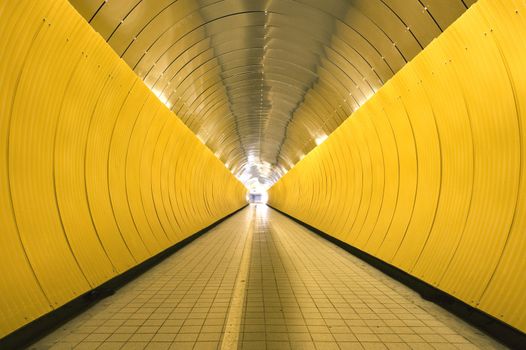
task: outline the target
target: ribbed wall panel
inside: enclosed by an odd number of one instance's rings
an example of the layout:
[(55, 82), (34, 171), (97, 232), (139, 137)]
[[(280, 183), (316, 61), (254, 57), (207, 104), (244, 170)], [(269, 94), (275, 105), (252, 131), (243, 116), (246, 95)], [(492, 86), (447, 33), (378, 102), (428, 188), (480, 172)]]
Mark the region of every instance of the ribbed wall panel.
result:
[(382, 87), (367, 103), (349, 117), (326, 141), (311, 152), (270, 189), (271, 205), (345, 242), (385, 261), (524, 332), (526, 328), (526, 254), (526, 197), (525, 179), (526, 75), (525, 65), (526, 7), (522, 1), (480, 0)]
[(172, 112), (167, 109), (66, 0), (40, 1), (3, 1), (0, 5), (0, 78), (0, 257), (0, 338), (151, 257), (241, 207), (245, 202), (245, 188)]

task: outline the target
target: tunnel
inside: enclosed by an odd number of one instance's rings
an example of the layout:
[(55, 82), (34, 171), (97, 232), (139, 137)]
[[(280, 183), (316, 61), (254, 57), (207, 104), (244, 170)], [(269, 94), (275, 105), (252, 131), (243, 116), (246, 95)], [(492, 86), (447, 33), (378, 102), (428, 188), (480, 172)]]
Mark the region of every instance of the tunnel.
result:
[(526, 349), (526, 2), (518, 0), (0, 0), (0, 349)]

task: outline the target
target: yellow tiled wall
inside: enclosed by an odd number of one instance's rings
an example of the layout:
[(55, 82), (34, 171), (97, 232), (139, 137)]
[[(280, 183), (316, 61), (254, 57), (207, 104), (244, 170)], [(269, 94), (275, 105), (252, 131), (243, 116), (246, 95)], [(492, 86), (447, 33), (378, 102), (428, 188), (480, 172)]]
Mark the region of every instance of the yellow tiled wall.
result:
[(0, 338), (136, 265), (241, 207), (245, 202), (245, 188), (178, 118), (161, 103), (66, 0), (24, 1), (0, 1), (0, 197)]
[(526, 7), (523, 0), (480, 0), (397, 74), (329, 137), (327, 141), (312, 151), (270, 190), (271, 205), (341, 240), (389, 263), (522, 331), (526, 331), (526, 186)]

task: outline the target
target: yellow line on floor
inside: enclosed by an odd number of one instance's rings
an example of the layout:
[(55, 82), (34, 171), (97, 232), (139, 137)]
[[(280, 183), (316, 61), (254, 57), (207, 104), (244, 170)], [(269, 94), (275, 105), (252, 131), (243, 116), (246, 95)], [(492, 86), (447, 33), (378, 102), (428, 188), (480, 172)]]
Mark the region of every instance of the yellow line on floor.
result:
[(255, 216), (255, 207), (253, 207), (250, 216), (250, 222), (246, 238), (240, 263), (240, 267), (238, 272), (230, 305), (226, 321), (225, 331), (221, 345), (221, 350), (229, 350), (238, 348), (243, 308), (246, 294), (246, 287), (248, 276), (250, 260), (251, 255)]

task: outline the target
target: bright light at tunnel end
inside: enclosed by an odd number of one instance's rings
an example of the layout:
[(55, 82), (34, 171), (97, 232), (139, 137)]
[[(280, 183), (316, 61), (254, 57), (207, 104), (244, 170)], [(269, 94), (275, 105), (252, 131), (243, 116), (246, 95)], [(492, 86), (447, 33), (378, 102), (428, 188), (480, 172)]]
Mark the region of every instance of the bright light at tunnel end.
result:
[(258, 178), (252, 178), (246, 182), (247, 191), (247, 202), (251, 203), (260, 204), (266, 204), (268, 201), (268, 184), (260, 182)]
[(260, 193), (252, 192), (248, 192), (247, 195), (246, 199), (248, 203), (255, 204), (267, 204), (269, 198), (267, 190), (263, 192), (258, 192)]

